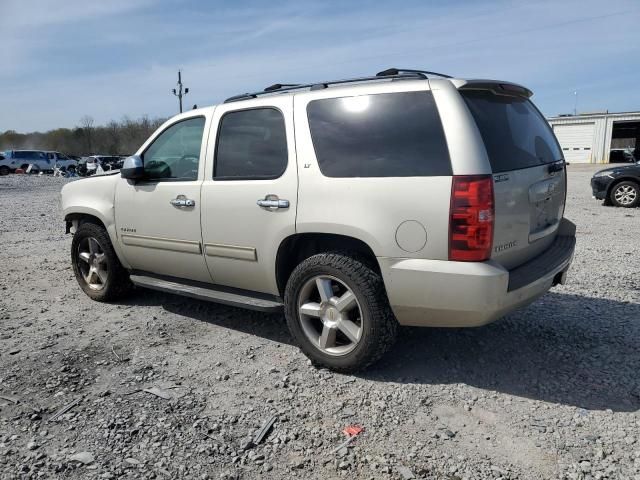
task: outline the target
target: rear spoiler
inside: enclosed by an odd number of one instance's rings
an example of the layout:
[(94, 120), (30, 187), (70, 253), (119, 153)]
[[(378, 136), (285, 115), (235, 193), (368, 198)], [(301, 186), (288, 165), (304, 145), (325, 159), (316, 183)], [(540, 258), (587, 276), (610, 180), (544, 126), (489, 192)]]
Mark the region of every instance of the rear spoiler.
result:
[(489, 90), (498, 95), (518, 96), (522, 97), (529, 98), (533, 95), (532, 91), (521, 85), (510, 82), (491, 80), (456, 80), (452, 81), (459, 90)]

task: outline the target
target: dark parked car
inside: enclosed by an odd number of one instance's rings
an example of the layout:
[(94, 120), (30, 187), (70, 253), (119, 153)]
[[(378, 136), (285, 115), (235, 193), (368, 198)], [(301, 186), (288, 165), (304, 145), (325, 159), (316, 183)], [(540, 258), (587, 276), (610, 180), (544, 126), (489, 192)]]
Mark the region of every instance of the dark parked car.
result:
[(634, 148), (627, 148), (625, 149), (614, 149), (610, 150), (610, 154), (609, 161), (611, 163), (631, 163), (635, 162), (634, 153)]
[(617, 206), (629, 208), (637, 207), (640, 203), (640, 162), (623, 165), (602, 170), (595, 173), (591, 180), (592, 191), (595, 198), (605, 201), (605, 204), (611, 204)]

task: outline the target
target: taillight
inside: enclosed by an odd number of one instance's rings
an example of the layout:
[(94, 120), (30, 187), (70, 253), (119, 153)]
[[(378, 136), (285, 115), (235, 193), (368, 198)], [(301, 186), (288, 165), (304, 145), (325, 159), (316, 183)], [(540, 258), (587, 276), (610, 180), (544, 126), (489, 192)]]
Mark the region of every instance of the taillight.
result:
[(491, 255), (493, 239), (494, 219), (494, 207), (493, 178), (489, 176), (453, 176), (450, 211), (449, 236), (449, 259), (455, 261), (483, 261), (488, 259)]

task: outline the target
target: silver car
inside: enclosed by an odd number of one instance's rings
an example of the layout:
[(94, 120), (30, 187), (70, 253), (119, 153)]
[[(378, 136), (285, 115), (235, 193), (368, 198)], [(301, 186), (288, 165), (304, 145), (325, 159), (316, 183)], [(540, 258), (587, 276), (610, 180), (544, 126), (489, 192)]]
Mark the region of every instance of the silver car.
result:
[(382, 356), (394, 342), (398, 325), (452, 327), (472, 327), (487, 324), (537, 299), (555, 285), (565, 281), (575, 248), (575, 226), (565, 218), (566, 172), (562, 151), (549, 126), (530, 99), (531, 90), (506, 81), (456, 79), (426, 71), (390, 69), (375, 76), (302, 85), (274, 85), (260, 92), (238, 95), (219, 105), (188, 111), (165, 122), (117, 172), (69, 183), (62, 190), (62, 204), (68, 232), (73, 232), (71, 259), (80, 287), (93, 299), (106, 302), (125, 294), (135, 285), (262, 311), (284, 311), (291, 333), (304, 353), (316, 364), (343, 372), (364, 368)]

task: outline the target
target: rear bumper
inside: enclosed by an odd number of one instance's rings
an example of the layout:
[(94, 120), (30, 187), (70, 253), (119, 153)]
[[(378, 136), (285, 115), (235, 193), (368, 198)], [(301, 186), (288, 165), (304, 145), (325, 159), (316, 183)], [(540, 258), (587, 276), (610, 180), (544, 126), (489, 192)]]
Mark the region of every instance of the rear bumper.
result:
[(529, 304), (544, 294), (555, 284), (564, 282), (575, 251), (575, 225), (563, 218), (557, 238), (551, 246), (540, 255), (510, 272), (494, 261), (480, 262), (457, 262), (421, 259), (405, 259), (383, 258), (379, 259), (390, 303), (396, 317), (401, 325), (444, 327), (463, 327), (480, 326), (491, 322), (518, 308)]

